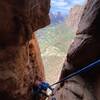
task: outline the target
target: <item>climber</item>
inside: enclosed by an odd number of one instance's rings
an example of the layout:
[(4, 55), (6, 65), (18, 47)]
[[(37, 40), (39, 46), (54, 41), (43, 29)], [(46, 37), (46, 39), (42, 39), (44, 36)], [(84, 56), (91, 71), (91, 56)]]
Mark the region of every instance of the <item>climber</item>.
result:
[(38, 98), (38, 96), (41, 97), (45, 97), (45, 98), (49, 96), (46, 91), (48, 90), (46, 89), (50, 89), (52, 92), (53, 90), (48, 83), (44, 82), (37, 81), (35, 86), (33, 86), (32, 91), (32, 92), (33, 95), (37, 95)]

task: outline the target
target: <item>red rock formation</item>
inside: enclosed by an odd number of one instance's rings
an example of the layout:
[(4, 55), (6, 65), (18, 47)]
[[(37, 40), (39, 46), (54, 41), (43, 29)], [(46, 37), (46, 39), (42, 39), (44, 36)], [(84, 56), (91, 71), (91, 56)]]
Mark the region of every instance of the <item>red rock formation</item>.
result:
[(40, 50), (37, 39), (36, 38), (34, 33), (32, 34), (32, 38), (29, 42), (29, 53), (30, 57), (29, 55), (30, 59), (30, 63), (33, 68), (32, 67), (33, 71), (32, 71), (34, 75), (33, 76), (35, 77), (34, 80), (41, 80), (39, 81), (45, 80), (44, 72), (44, 68), (43, 64), (40, 53)]
[(67, 27), (68, 27), (74, 31), (75, 33), (77, 30), (80, 19), (81, 18), (84, 7), (84, 6), (79, 5), (75, 5), (70, 11), (69, 15), (66, 21), (66, 23)]
[[(4, 100), (2, 99), (5, 98), (5, 100), (14, 100), (12, 99), (21, 100), (31, 100), (31, 89), (36, 80), (40, 80), (40, 81), (44, 80), (44, 75), (42, 61), (41, 61), (39, 49), (35, 36), (34, 39), (30, 41), (30, 45), (28, 40), (32, 39), (32, 33), (36, 30), (45, 26), (49, 24), (49, 14), (48, 16), (50, 5), (50, 1), (48, 0), (38, 0), (1, 0), (0, 3), (0, 100)], [(28, 55), (31, 55), (32, 54), (33, 52), (32, 57)], [(32, 41), (34, 41), (33, 45), (32, 42)], [(31, 47), (30, 49), (29, 51), (29, 47)]]
[[(23, 43), (26, 38), (28, 38), (30, 38), (32, 33), (33, 32), (40, 28), (41, 28), (49, 24), (49, 17), (48, 13), (50, 6), (50, 0), (45, 0), (41, 2), (41, 0), (23, 0), (19, 2), (18, 0), (9, 0), (11, 1), (5, 0), (1, 0), (0, 5), (1, 9), (0, 10), (0, 20), (1, 18), (0, 25), (0, 33), (3, 33), (0, 36), (0, 43), (2, 43), (6, 44), (6, 42), (10, 44), (14, 44), (14, 45), (18, 43), (19, 43), (19, 37), (24, 40), (21, 42)], [(26, 36), (26, 37), (25, 39), (25, 34)]]
[[(78, 30), (75, 38), (69, 49), (67, 56), (67, 57), (63, 66), (62, 72), (61, 73), (60, 80), (67, 76), (67, 75), (75, 70), (76, 70), (82, 67), (83, 66), (85, 66), (90, 63), (96, 60), (96, 59), (100, 59), (100, 28), (99, 30), (100, 22), (100, 0), (88, 0), (88, 1), (84, 10), (80, 21), (79, 24)], [(77, 76), (70, 79), (66, 81), (61, 84), (60, 84), (56, 87), (54, 96), (58, 99), (57, 100), (94, 100), (100, 100), (100, 79), (99, 75), (100, 71), (100, 65), (99, 65), (94, 69), (92, 69), (92, 70), (88, 72)], [(52, 97), (50, 97), (49, 100), (51, 100)]]

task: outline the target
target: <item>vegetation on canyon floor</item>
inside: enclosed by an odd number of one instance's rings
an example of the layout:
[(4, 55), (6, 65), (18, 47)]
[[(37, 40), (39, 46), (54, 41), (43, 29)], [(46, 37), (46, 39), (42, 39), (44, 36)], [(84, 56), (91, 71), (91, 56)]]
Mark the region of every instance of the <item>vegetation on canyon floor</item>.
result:
[[(45, 28), (42, 29), (36, 32), (40, 47), (41, 51), (42, 59), (43, 57), (43, 61), (45, 68), (47, 82), (48, 80), (51, 83), (57, 80), (59, 76), (57, 75), (61, 75), (58, 73), (60, 73), (62, 66), (63, 63), (66, 56), (66, 53), (68, 49), (69, 45), (73, 39), (75, 35), (66, 25), (64, 22), (62, 23), (61, 23), (54, 25), (50, 25)], [(53, 74), (53, 78), (52, 76)]]

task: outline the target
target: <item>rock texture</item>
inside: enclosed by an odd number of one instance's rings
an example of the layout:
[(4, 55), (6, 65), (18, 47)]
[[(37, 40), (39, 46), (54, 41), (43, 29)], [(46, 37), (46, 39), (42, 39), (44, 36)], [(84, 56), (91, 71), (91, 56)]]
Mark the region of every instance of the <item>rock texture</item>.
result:
[[(30, 38), (32, 33), (33, 32), (38, 29), (43, 27), (49, 24), (49, 14), (48, 16), (50, 5), (50, 0), (43, 0), (41, 3), (41, 0), (24, 0), (20, 1), (16, 0), (9, 0), (11, 1), (5, 0), (1, 0), (0, 5), (1, 9), (0, 10), (0, 20), (1, 18), (0, 25), (0, 33), (3, 33), (0, 36), (0, 43), (2, 43), (6, 44), (6, 42), (10, 44), (17, 44), (20, 36), (21, 39), (25, 39), (22, 42), (27, 38)], [(26, 38), (25, 37), (26, 35)]]
[[(67, 57), (64, 63), (60, 78), (60, 80), (62, 79), (72, 72), (96, 60), (96, 59), (100, 59), (100, 28), (99, 30), (100, 23), (100, 19), (99, 21), (100, 15), (100, 0), (88, 0), (87, 4), (86, 5), (81, 18), (76, 36), (73, 42), (70, 47), (68, 52)], [(99, 76), (100, 70), (100, 65), (98, 65), (98, 66), (90, 71), (72, 78), (58, 85), (55, 89), (54, 95), (57, 100), (94, 100), (100, 100), (100, 80)], [(51, 100), (52, 96), (48, 99)]]
[[(37, 41), (35, 36), (32, 37), (32, 33), (36, 30), (45, 26), (49, 24), (49, 14), (48, 16), (50, 5), (50, 1), (48, 0), (38, 0), (1, 0), (0, 3), (0, 100), (32, 100), (31, 96), (32, 90), (31, 92), (32, 87), (35, 83), (37, 80), (42, 81), (45, 79), (43, 65), (41, 60), (40, 53)], [(32, 98), (35, 100), (34, 97)], [(30, 42), (28, 41), (31, 40)]]
[(74, 33), (75, 32), (77, 31), (79, 22), (82, 15), (83, 9), (84, 11), (84, 6), (78, 5), (76, 5), (72, 8), (71, 8), (68, 18), (66, 19), (66, 23), (67, 27), (70, 27), (68, 28), (73, 29)]

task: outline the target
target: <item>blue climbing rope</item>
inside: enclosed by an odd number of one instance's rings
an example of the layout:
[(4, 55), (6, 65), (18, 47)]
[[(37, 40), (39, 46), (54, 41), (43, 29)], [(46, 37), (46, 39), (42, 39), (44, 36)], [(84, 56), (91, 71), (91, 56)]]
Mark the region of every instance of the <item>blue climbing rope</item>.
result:
[(63, 82), (75, 76), (88, 71), (95, 67), (97, 67), (95, 66), (100, 64), (100, 59), (98, 60), (97, 60), (94, 62), (76, 71), (70, 74), (63, 79), (49, 86), (51, 86), (51, 87), (55, 85)]
[[(48, 84), (50, 83), (42, 82), (38, 87), (38, 91), (46, 90), (45, 91), (48, 89), (50, 89), (52, 92), (53, 94), (53, 88), (52, 87), (57, 84), (61, 83), (71, 78), (80, 74), (88, 71), (95, 67), (97, 66), (95, 65), (100, 65), (100, 59), (98, 60), (97, 60), (94, 62), (76, 71), (70, 74), (63, 79), (51, 85)], [(55, 97), (54, 100), (56, 100)], [(53, 99), (52, 98), (52, 100), (53, 100)]]

